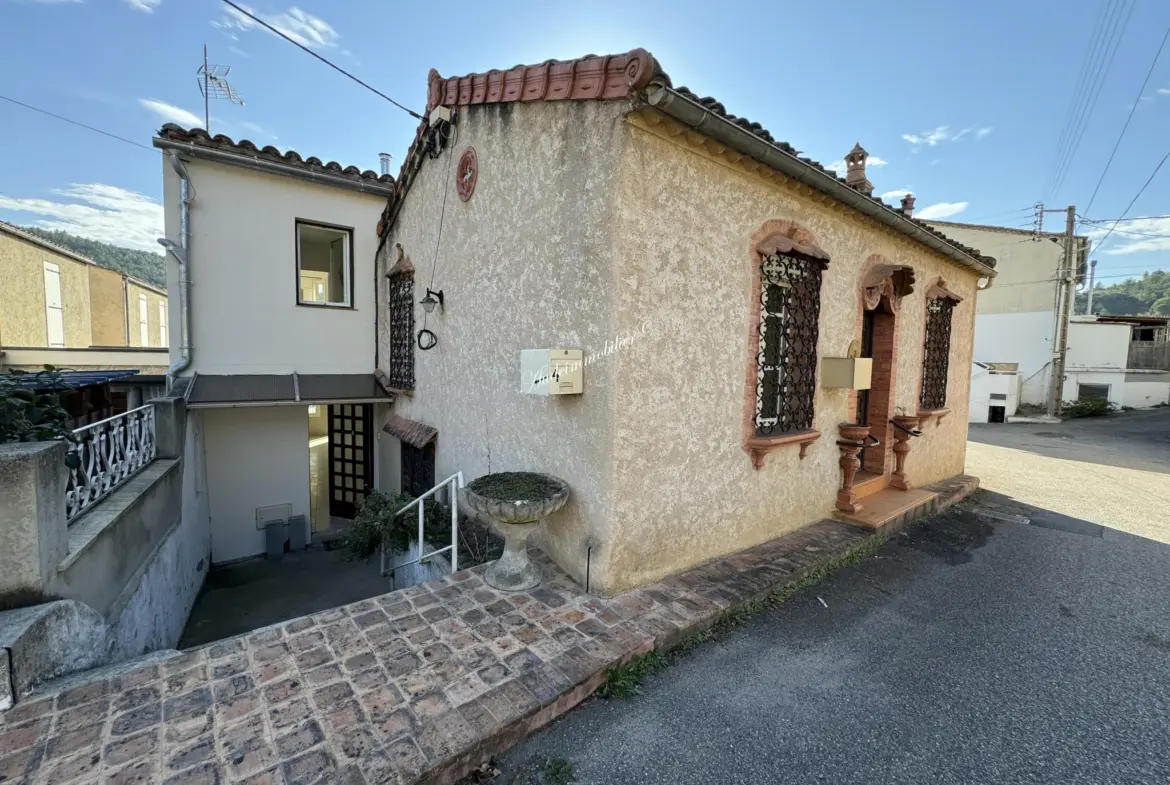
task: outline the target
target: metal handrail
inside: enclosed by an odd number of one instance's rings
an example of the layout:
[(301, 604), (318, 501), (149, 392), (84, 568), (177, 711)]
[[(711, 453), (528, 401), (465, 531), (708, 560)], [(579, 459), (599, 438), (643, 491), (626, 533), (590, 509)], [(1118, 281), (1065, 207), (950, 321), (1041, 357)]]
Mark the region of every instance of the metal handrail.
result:
[[(417, 524), (417, 537), (419, 556), (387, 570), (386, 563), (387, 554), (385, 543), (381, 545), (381, 572), (383, 576), (394, 570), (449, 552), (452, 573), (458, 572), (458, 489), (464, 488), (464, 478), (461, 471), (452, 475), (408, 503), (394, 514), (395, 518), (405, 513), (413, 506), (418, 507)], [(424, 534), (424, 502), (445, 486), (450, 486), (451, 536), (451, 544), (424, 554), (425, 543)]]

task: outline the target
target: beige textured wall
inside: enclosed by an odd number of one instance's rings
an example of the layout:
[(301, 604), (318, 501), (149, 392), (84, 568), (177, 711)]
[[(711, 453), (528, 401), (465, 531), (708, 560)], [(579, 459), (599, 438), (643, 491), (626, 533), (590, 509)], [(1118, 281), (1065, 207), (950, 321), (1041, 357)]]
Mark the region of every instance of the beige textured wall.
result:
[(819, 356), (844, 356), (851, 341), (859, 337), (859, 270), (874, 253), (916, 269), (917, 291), (903, 301), (899, 319), (896, 406), (916, 413), (920, 387), (925, 291), (931, 280), (943, 275), (951, 289), (967, 299), (955, 310), (948, 392), (952, 413), (913, 444), (908, 470), (914, 483), (928, 483), (962, 472), (965, 451), (966, 409), (976, 277), (971, 273), (842, 209), (832, 209), (720, 159), (712, 158), (630, 124), (625, 131), (620, 183), (618, 330), (637, 337), (616, 356), (617, 382), (613, 532), (600, 553), (600, 580), (606, 593), (623, 590), (716, 556), (748, 547), (829, 515), (840, 479), (835, 427), (847, 419), (847, 392), (817, 388), (814, 426), (823, 433), (802, 461), (797, 444), (772, 452), (763, 470), (756, 471), (740, 445), (748, 349), (752, 234), (770, 219), (792, 220), (807, 228), (833, 259), (823, 278)]
[(1032, 242), (1031, 233), (1006, 230), (994, 227), (986, 228), (947, 222), (929, 222), (940, 232), (997, 259), (997, 276), (992, 287), (979, 293), (977, 307), (978, 314), (993, 314), (1049, 312), (1053, 311), (1056, 286), (1054, 282), (1062, 253), (1062, 246), (1045, 237), (1039, 242)]
[[(436, 160), (426, 161), (378, 261), (380, 366), (387, 369), (385, 272), (398, 242), (415, 265), (415, 302), (423, 296), (436, 262), (436, 235), (445, 187), (449, 190), (433, 288), (445, 290), (446, 312), (428, 315), (426, 325), (438, 335), (438, 347), (416, 353), (416, 394), (396, 400), (395, 413), (437, 427), (436, 479), (461, 469), (469, 481), (489, 471), (538, 470), (562, 476), (573, 489), (568, 506), (552, 517), (545, 547), (583, 583), (588, 544), (605, 539), (612, 522), (614, 363), (599, 363), (585, 368), (584, 395), (541, 398), (520, 393), (519, 353), (523, 349), (562, 347), (596, 350), (612, 339), (618, 262), (613, 255), (617, 156), (623, 131), (622, 106), (616, 103), (562, 102), (538, 105), (509, 104), (462, 110), (455, 148)], [(464, 204), (454, 192), (454, 164), (468, 144), (477, 150), (479, 173), (474, 197)], [(415, 307), (416, 330), (423, 326), (423, 309)]]
[[(127, 309), (129, 316), (129, 346), (163, 347), (168, 345), (167, 338), (161, 334), (160, 324), (159, 303), (168, 303), (167, 296), (153, 289), (139, 284), (132, 280), (127, 280)], [(144, 344), (141, 338), (140, 317), (140, 299), (143, 295), (147, 299), (147, 311), (148, 341)], [(170, 309), (168, 304), (167, 313), (167, 324), (171, 321)]]
[[(489, 471), (540, 470), (563, 476), (573, 489), (569, 505), (551, 519), (543, 545), (581, 582), (588, 553), (591, 591), (608, 595), (722, 554), (742, 549), (829, 515), (840, 479), (835, 426), (846, 419), (846, 392), (818, 390), (816, 424), (823, 434), (802, 462), (796, 444), (772, 453), (764, 470), (756, 471), (740, 443), (749, 332), (750, 236), (768, 219), (790, 219), (805, 225), (833, 257), (822, 292), (820, 356), (842, 356), (859, 331), (859, 268), (874, 253), (916, 268), (919, 289), (902, 304), (897, 403), (916, 412), (921, 372), (924, 290), (940, 274), (965, 301), (955, 312), (949, 391), (953, 412), (914, 443), (909, 470), (915, 483), (931, 482), (963, 471), (975, 275), (896, 235), (630, 126), (619, 103), (558, 102), (463, 109), (455, 150), (425, 164), (378, 259), (379, 362), (387, 370), (386, 272), (398, 242), (415, 267), (416, 303), (430, 281), (444, 187), (452, 187), (452, 158), (474, 145), (480, 165), (475, 195), (465, 204), (449, 193), (433, 286), (445, 292), (446, 312), (426, 317), (440, 342), (433, 351), (415, 351), (416, 392), (397, 399), (395, 413), (439, 428), (436, 479), (461, 469), (469, 481)], [(523, 348), (578, 347), (587, 353), (583, 395), (545, 398), (520, 394), (518, 353)], [(423, 326), (423, 311), (415, 306), (415, 330)]]
[(0, 231), (0, 345), (24, 347), (47, 347), (47, 332), (44, 281), (44, 262), (57, 264), (60, 271), (65, 347), (87, 347), (91, 345), (90, 303), (87, 265), (47, 248)]
[(91, 311), (91, 338), (93, 346), (127, 346), (126, 306), (123, 275), (119, 272), (94, 265), (88, 268)]

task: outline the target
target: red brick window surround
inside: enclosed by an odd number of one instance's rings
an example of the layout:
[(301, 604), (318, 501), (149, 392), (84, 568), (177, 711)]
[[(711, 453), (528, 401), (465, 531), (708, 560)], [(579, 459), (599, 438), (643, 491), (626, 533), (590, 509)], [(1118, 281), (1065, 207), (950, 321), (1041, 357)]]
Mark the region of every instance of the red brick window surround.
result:
[(821, 279), (829, 258), (807, 230), (789, 221), (776, 220), (767, 222), (752, 237), (750, 256), (752, 282), (749, 305), (749, 347), (744, 399), (743, 446), (757, 469), (763, 468), (767, 454), (787, 444), (800, 444), (800, 457), (804, 457), (807, 447), (821, 435), (814, 427), (818, 352)]
[(920, 416), (940, 416), (948, 412), (946, 395), (948, 381), (951, 344), (951, 333), (954, 308), (963, 300), (947, 288), (945, 281), (940, 278), (927, 290), (926, 299), (922, 370), (920, 397)]

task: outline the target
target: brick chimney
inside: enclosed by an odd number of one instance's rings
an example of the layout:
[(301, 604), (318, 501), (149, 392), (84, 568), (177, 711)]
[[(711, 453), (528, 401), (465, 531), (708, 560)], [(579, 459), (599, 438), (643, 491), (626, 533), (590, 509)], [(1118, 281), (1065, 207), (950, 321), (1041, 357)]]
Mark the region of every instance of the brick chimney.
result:
[(866, 177), (866, 162), (869, 154), (857, 143), (854, 147), (844, 158), (847, 166), (846, 183), (860, 192), (868, 196), (872, 194), (874, 186)]
[(912, 194), (908, 193), (901, 198), (901, 212), (908, 218), (913, 216), (915, 202), (915, 198)]

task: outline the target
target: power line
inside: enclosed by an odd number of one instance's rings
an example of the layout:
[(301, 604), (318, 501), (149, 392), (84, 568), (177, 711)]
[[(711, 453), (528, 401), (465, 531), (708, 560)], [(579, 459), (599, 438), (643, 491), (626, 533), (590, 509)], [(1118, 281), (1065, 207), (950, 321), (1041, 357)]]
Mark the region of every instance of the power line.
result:
[(31, 105), (0, 94), (0, 99), (4, 100), (19, 106), (102, 135), (149, 151), (153, 153), (154, 149), (148, 146), (134, 141), (102, 130)]
[(1170, 159), (1170, 151), (1161, 160), (1154, 169), (1150, 176), (1130, 202), (1125, 210), (1102, 239), (1096, 244), (1098, 252), (1112, 234), (1119, 224), (1125, 217), (1141, 195), (1146, 189), (1152, 181), (1167, 159)]
[(1165, 219), (1170, 219), (1170, 213), (1164, 215), (1142, 216), (1131, 218), (1111, 218), (1090, 219), (1083, 217), (1079, 217), (1082, 223), (1095, 224), (1106, 224), (1115, 221), (1125, 220), (1130, 221)]
[(1096, 185), (1085, 211), (1086, 216), (1089, 212), (1128, 128), (1134, 114), (1167, 41), (1170, 37), (1170, 27), (1169, 25), (1139, 90), (1125, 122), (1111, 152), (1104, 169)]
[(1013, 210), (967, 219), (967, 222), (976, 222), (1002, 216), (1010, 216), (1019, 213), (1028, 212), (1032, 210), (1033, 206), (1029, 206), (1019, 209)]
[(1097, 18), (1092, 28), (1093, 32), (1070, 97), (1069, 106), (1059, 134), (1052, 163), (1040, 195), (1046, 196), (1059, 171), (1061, 158), (1068, 132), (1072, 124), (1074, 113), (1074, 108), (1078, 105), (1088, 69), (1103, 36), (1105, 28), (1104, 23), (1111, 0), (1102, 0)]
[(417, 119), (424, 119), (420, 114), (406, 107), (347, 71), (341, 68), (249, 11), (243, 8), (230, 0), (222, 0), (228, 5), (240, 13), (246, 16), (275, 34), (286, 40), (357, 83), (386, 100), (398, 108), (406, 112)]
[(1109, 48), (1109, 44), (1125, 1), (1103, 0), (1101, 10), (1093, 28), (1094, 32), (1077, 78), (1064, 124), (1058, 139), (1051, 170), (1043, 190), (1043, 196), (1054, 196), (1057, 189), (1057, 182), (1062, 179), (1069, 161), (1068, 153), (1073, 139), (1084, 119), (1084, 108), (1088, 105), (1091, 93)]
[(1103, 70), (1099, 70), (1097, 79), (1091, 89), (1091, 100), (1083, 117), (1082, 121), (1071, 142), (1071, 147), (1064, 160), (1064, 169), (1054, 187), (1053, 197), (1059, 192), (1069, 171), (1085, 132), (1091, 119), (1101, 92), (1118, 50), (1119, 46), (1134, 10), (1135, 3), (1131, 2), (1124, 20), (1121, 25), (1115, 28), (1117, 34), (1115, 39), (1111, 38), (1108, 50), (1108, 60)]

